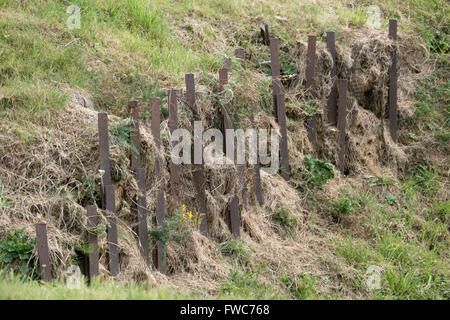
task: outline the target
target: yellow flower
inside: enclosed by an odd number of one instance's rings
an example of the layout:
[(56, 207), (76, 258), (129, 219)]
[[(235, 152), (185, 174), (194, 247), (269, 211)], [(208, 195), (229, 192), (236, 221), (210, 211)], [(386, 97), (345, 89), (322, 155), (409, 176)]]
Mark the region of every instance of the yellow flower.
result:
[(183, 212), (182, 217), (182, 219), (185, 220), (186, 218), (186, 216)]
[(190, 219), (192, 219), (193, 215), (192, 216), (192, 211), (189, 211), (189, 215), (188, 213)]
[(184, 212), (186, 211), (186, 205), (183, 204), (181, 207), (183, 213)]

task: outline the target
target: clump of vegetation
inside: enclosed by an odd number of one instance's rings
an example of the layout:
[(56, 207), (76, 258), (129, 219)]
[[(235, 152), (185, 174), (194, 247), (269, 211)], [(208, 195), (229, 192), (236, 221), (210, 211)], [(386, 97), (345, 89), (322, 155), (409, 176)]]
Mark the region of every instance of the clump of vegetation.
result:
[(410, 177), (406, 185), (406, 189), (410, 189), (415, 191), (419, 190), (424, 194), (428, 196), (432, 196), (440, 189), (439, 182), (439, 175), (435, 169), (426, 165), (414, 164), (409, 167)]
[[(198, 230), (200, 226), (202, 219), (204, 215), (203, 213), (195, 212), (193, 214), (192, 210), (188, 210), (185, 204), (183, 204), (180, 211), (181, 217), (184, 223), (187, 224), (191, 225), (196, 229)], [(178, 214), (178, 209), (174, 211)]]
[(334, 167), (331, 163), (324, 160), (312, 158), (310, 155), (305, 156), (303, 163), (305, 165), (300, 169), (302, 173), (302, 176), (305, 181), (307, 186), (313, 188), (319, 188), (323, 186), (327, 181), (335, 177), (334, 172)]
[(129, 153), (138, 154), (138, 151), (131, 141), (131, 134), (137, 131), (133, 126), (133, 121), (126, 119), (121, 119), (119, 122), (110, 124), (109, 126), (109, 130), (111, 137), (111, 145), (119, 148), (125, 153)]
[(36, 243), (36, 238), (28, 238), (24, 232), (24, 228), (19, 230), (10, 230), (5, 237), (1, 240), (0, 245), (0, 265), (2, 266), (15, 263), (20, 263), (19, 271), (21, 275), (28, 275), (32, 276), (35, 272), (35, 268), (37, 260), (33, 255), (33, 251), (35, 247)]
[(340, 216), (344, 215), (348, 215), (350, 214), (361, 207), (358, 201), (357, 200), (351, 199), (348, 197), (343, 197), (343, 198), (336, 200), (332, 205), (333, 210), (336, 214)]
[(275, 211), (276, 209), (274, 216), (273, 214), (273, 219), (276, 221), (283, 227), (284, 231), (292, 237), (294, 237), (295, 233), (294, 234), (294, 229), (298, 222), (298, 216), (293, 215), (290, 211), (281, 204), (280, 204), (276, 206)]
[[(168, 116), (168, 110), (165, 106), (167, 101), (166, 91), (160, 89), (160, 86), (157, 80), (153, 82), (147, 82), (146, 79), (139, 74), (137, 69), (135, 74), (131, 76), (131, 82), (128, 94), (128, 99), (140, 99), (143, 103), (147, 103), (154, 97), (160, 98), (161, 106), (161, 112), (166, 119)], [(139, 113), (144, 119), (148, 119), (150, 116), (150, 111), (144, 110)]]
[(219, 246), (219, 250), (222, 254), (230, 256), (237, 262), (242, 266), (246, 266), (250, 263), (251, 253), (250, 249), (245, 246), (243, 240), (239, 238), (235, 239), (229, 238)]
[(276, 299), (283, 298), (277, 290), (268, 284), (262, 282), (258, 279), (259, 273), (264, 266), (263, 265), (259, 265), (254, 268), (250, 268), (245, 270), (232, 270), (228, 279), (223, 282), (220, 288), (221, 293), (233, 297), (257, 299)]
[(166, 218), (163, 225), (152, 228), (149, 232), (150, 239), (155, 241), (159, 241), (162, 245), (162, 263), (166, 264), (167, 244), (173, 241), (178, 242), (186, 238), (191, 234), (191, 230), (184, 225), (184, 220), (181, 214), (177, 211), (175, 211), (174, 215)]
[(87, 172), (83, 177), (81, 182), (76, 186), (77, 198), (77, 202), (81, 204), (90, 203), (95, 203), (100, 200), (100, 196), (101, 174), (99, 173)]
[(314, 286), (316, 282), (316, 277), (306, 274), (299, 274), (295, 276), (292, 276), (285, 274), (279, 278), (283, 284), (295, 298), (304, 300), (305, 299), (316, 299), (315, 290)]

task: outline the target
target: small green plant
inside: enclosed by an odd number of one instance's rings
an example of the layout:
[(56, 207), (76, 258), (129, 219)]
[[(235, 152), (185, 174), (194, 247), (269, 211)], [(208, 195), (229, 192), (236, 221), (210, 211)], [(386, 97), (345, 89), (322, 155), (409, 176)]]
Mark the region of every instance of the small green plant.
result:
[(179, 242), (187, 237), (191, 234), (191, 230), (185, 226), (183, 216), (177, 211), (175, 211), (174, 215), (166, 218), (163, 225), (155, 227), (149, 231), (149, 235), (152, 240), (159, 241), (162, 245), (162, 261), (164, 265), (166, 262), (167, 244), (172, 241)]
[(435, 169), (426, 165), (414, 164), (409, 167), (410, 177), (406, 184), (406, 188), (411, 188), (414, 190), (420, 190), (424, 194), (428, 196), (433, 196), (439, 189), (439, 176)]
[(19, 262), (20, 263), (19, 272), (23, 275), (27, 275), (30, 273), (30, 266), (32, 266), (32, 271), (34, 268), (36, 258), (33, 259), (33, 251), (36, 244), (36, 238), (29, 238), (24, 234), (24, 229), (19, 230), (10, 230), (0, 243), (0, 264), (3, 265)]
[(2, 183), (1, 176), (0, 178), (0, 209), (8, 207), (12, 202), (7, 198), (6, 197)]
[(242, 266), (246, 266), (250, 263), (251, 253), (250, 249), (245, 246), (243, 240), (239, 238), (235, 239), (229, 238), (219, 246), (219, 251), (223, 254), (232, 256), (234, 260), (241, 264)]
[(296, 67), (296, 60), (284, 54), (283, 53), (280, 57), (280, 63), (281, 75), (292, 75), (295, 73)]
[(290, 211), (281, 204), (280, 204), (276, 206), (275, 211), (276, 209), (274, 216), (273, 214), (273, 219), (278, 222), (279, 222), (282, 227), (283, 227), (284, 231), (292, 237), (294, 237), (294, 229), (298, 222), (298, 216), (296, 216), (292, 215)]
[(119, 122), (110, 124), (109, 130), (111, 137), (111, 145), (119, 148), (125, 153), (130, 153), (130, 152), (137, 155), (138, 151), (131, 141), (131, 134), (137, 131), (132, 125), (132, 120), (121, 119)]
[(450, 215), (450, 200), (448, 200), (441, 202), (437, 202), (435, 201), (433, 205), (434, 206), (429, 209), (429, 213), (432, 217), (436, 217), (439, 218), (442, 222), (447, 223), (448, 223), (448, 219)]
[(280, 280), (289, 291), (295, 298), (304, 300), (305, 299), (315, 299), (315, 292), (314, 288), (316, 280), (316, 277), (306, 274), (299, 274), (295, 276), (292, 276), (285, 274), (279, 278)]
[(100, 200), (100, 196), (101, 174), (99, 173), (87, 172), (83, 177), (81, 182), (77, 186), (77, 203), (84, 203), (85, 200), (89, 203), (95, 203)]
[(259, 272), (265, 266), (261, 264), (253, 268), (248, 268), (244, 270), (234, 269), (230, 272), (229, 278), (222, 283), (220, 289), (221, 293), (232, 297), (256, 299), (269, 299), (280, 298), (277, 290), (268, 284), (261, 282), (258, 278)]
[(385, 197), (385, 199), (386, 203), (390, 205), (395, 205), (393, 204), (397, 203), (397, 199), (395, 195), (391, 194), (387, 194)]
[(342, 215), (348, 215), (360, 208), (360, 205), (358, 201), (347, 197), (346, 197), (339, 199), (332, 204), (333, 209), (337, 214)]
[(306, 155), (303, 162), (304, 166), (301, 169), (303, 178), (306, 182), (309, 187), (321, 187), (330, 179), (334, 179), (334, 165), (324, 160), (312, 158), (310, 155)]

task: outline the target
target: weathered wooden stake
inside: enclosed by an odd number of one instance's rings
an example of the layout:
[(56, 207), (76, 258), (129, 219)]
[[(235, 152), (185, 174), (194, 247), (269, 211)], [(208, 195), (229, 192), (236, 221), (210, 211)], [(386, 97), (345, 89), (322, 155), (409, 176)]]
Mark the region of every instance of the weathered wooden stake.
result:
[(137, 201), (138, 213), (138, 233), (140, 245), (140, 249), (146, 263), (149, 264), (149, 246), (148, 237), (147, 214), (146, 192), (145, 177), (145, 168), (136, 168), (136, 177), (139, 193)]
[(397, 71), (397, 20), (393, 19), (389, 19), (389, 36), (394, 42), (394, 46), (392, 50), (392, 63), (389, 69), (389, 89), (388, 93), (389, 107), (389, 121), (390, 133), (393, 140), (395, 143), (397, 140), (397, 109), (398, 105), (397, 90), (397, 82), (398, 78)]
[(111, 175), (109, 147), (108, 117), (108, 113), (102, 112), (98, 114), (98, 125), (99, 145), (100, 161), (101, 163), (100, 168), (103, 172), (102, 179), (102, 208), (105, 209), (105, 189), (104, 191), (106, 185), (111, 185)]
[[(314, 85), (314, 77), (316, 65), (316, 36), (308, 36), (307, 62), (306, 69), (306, 88), (310, 95), (313, 100), (315, 98)], [(307, 120), (308, 137), (311, 144), (313, 148), (313, 153), (316, 154), (316, 133), (317, 128), (316, 121), (317, 123), (316, 114), (312, 114)]]
[(47, 234), (46, 224), (43, 222), (36, 224), (36, 233), (37, 243), (38, 257), (40, 265), (41, 279), (44, 281), (49, 282), (52, 280), (51, 273), (51, 265), (49, 257), (49, 252)]
[[(88, 254), (89, 268), (89, 281), (92, 282), (94, 278), (99, 276), (99, 264), (98, 241), (98, 237), (96, 233), (89, 231), (88, 234), (88, 241), (90, 248), (90, 253)], [(97, 207), (94, 205), (88, 205), (86, 209), (88, 221), (88, 227), (94, 229), (98, 225)]]
[[(180, 208), (180, 165), (174, 164), (171, 160), (170, 165), (170, 172), (169, 195), (170, 193), (168, 209), (169, 207), (169, 215), (172, 215), (176, 209)], [(178, 127), (178, 118), (177, 95), (177, 90), (171, 89), (169, 92), (169, 127), (171, 135)]]
[(288, 153), (287, 135), (286, 118), (286, 110), (284, 98), (284, 94), (281, 93), (276, 96), (277, 106), (278, 123), (280, 127), (281, 140), (280, 147), (280, 154), (281, 162), (280, 160), (281, 168), (281, 175), (287, 182), (290, 178), (289, 160)]
[(338, 108), (339, 106), (338, 115), (338, 129), (339, 151), (338, 157), (339, 163), (338, 165), (341, 172), (344, 173), (346, 164), (345, 161), (345, 156), (346, 134), (346, 127), (347, 105), (347, 80), (343, 79), (338, 80), (339, 99)]
[(112, 276), (118, 275), (119, 271), (119, 258), (117, 226), (116, 210), (115, 197), (114, 187), (111, 185), (105, 185), (106, 210), (107, 212), (108, 229), (107, 236), (109, 250), (109, 254), (110, 272)]
[[(155, 142), (156, 148), (159, 150), (161, 142), (160, 139), (160, 99), (155, 97), (156, 98), (152, 98), (152, 114), (151, 127), (153, 138)], [(164, 185), (162, 184), (159, 190), (156, 203), (156, 222), (158, 227), (162, 227), (165, 223), (164, 204)], [(156, 261), (153, 262), (161, 273), (166, 273), (166, 264), (164, 263), (163, 254), (165, 249), (160, 241), (157, 241), (156, 257)], [(156, 180), (162, 177), (161, 170), (161, 160), (158, 152), (156, 153), (155, 176)]]
[(132, 143), (135, 149), (131, 153), (131, 169), (134, 170), (142, 166), (140, 152), (140, 144), (139, 121), (139, 111), (138, 104), (136, 100), (131, 100), (128, 104), (129, 111), (133, 122), (132, 126), (134, 130), (130, 134)]
[(281, 88), (280, 67), (279, 50), (280, 42), (278, 38), (272, 38), (270, 41), (270, 45), (271, 67), (272, 82), (273, 92), (273, 111), (276, 118), (277, 118), (276, 96), (281, 93)]
[[(232, 233), (234, 237), (240, 237), (240, 222), (238, 204), (237, 187), (235, 187), (233, 198), (229, 206), (229, 214), (230, 228)], [(224, 151), (227, 155), (227, 145), (231, 145), (233, 142), (227, 140), (226, 130), (233, 128), (231, 111), (228, 104), (222, 106), (222, 114), (223, 118), (222, 125), (223, 130), (222, 131), (224, 139)], [(228, 69), (223, 68), (219, 72), (219, 82), (220, 84), (219, 88), (220, 92), (224, 92), (224, 87), (228, 82)], [(229, 160), (234, 162), (234, 152)], [(230, 149), (234, 151), (234, 148)]]
[[(200, 224), (200, 230), (203, 235), (208, 235), (208, 223), (207, 200), (205, 191), (206, 187), (206, 176), (202, 158), (203, 148), (202, 142), (203, 137), (200, 136), (199, 133), (194, 131), (194, 140), (192, 156), (193, 161), (193, 180), (196, 191), (200, 211), (203, 215)], [(202, 120), (196, 105), (195, 90), (195, 80), (193, 74), (185, 74), (186, 92), (186, 98), (188, 106), (190, 107), (193, 113), (192, 127), (194, 127), (194, 122)], [(200, 159), (195, 159), (195, 154), (200, 155)]]
[(332, 86), (330, 94), (328, 98), (327, 104), (328, 110), (328, 121), (330, 125), (337, 126), (337, 98), (336, 75), (336, 60), (335, 37), (335, 32), (327, 32), (327, 48), (331, 55), (332, 59), (333, 66), (331, 70)]
[(231, 69), (231, 65), (232, 61), (231, 58), (226, 58), (224, 63), (223, 68), (228, 70), (229, 72)]
[[(258, 161), (253, 165), (254, 175), (255, 192), (256, 198), (261, 207), (264, 203), (263, 193), (262, 190), (260, 173), (260, 169)], [(251, 112), (250, 119), (253, 130), (255, 127), (254, 120), (253, 107)]]
[[(226, 104), (221, 106), (222, 120), (222, 126), (223, 140), (224, 152), (226, 155), (227, 151), (226, 130), (228, 129), (232, 129), (232, 121), (230, 109), (228, 104)], [(225, 86), (228, 82), (228, 69), (223, 68), (219, 70), (219, 88), (220, 92), (223, 92)], [(234, 159), (229, 159), (232, 160)]]
[(260, 33), (263, 40), (263, 43), (268, 46), (270, 45), (270, 43), (269, 28), (267, 23), (261, 23), (260, 26)]
[(244, 48), (238, 48), (236, 49), (235, 50), (235, 55), (240, 61), (242, 68), (244, 68), (244, 70), (246, 66), (245, 61), (245, 52)]

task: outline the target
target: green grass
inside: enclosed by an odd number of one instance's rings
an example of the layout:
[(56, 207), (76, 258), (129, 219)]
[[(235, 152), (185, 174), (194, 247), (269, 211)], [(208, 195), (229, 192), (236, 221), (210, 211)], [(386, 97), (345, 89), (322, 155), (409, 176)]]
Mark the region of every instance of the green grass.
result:
[[(365, 201), (364, 214), (360, 216), (361, 221), (371, 232), (363, 235), (355, 236), (351, 234), (352, 230), (346, 230), (343, 226), (341, 235), (336, 247), (335, 253), (358, 271), (354, 278), (354, 286), (361, 292), (366, 292), (370, 298), (377, 299), (449, 299), (448, 287), (449, 275), (447, 266), (450, 253), (448, 248), (449, 242), (448, 220), (449, 208), (448, 200), (435, 200), (435, 192), (443, 187), (438, 174), (433, 168), (425, 167), (419, 174), (414, 174), (399, 187), (398, 196), (398, 201), (389, 203), (381, 200), (388, 194), (383, 185), (371, 185), (365, 186), (372, 194), (372, 199)], [(382, 269), (380, 290), (370, 291), (365, 283), (366, 278), (364, 275), (370, 266), (376, 266)], [(358, 200), (358, 195), (366, 197), (367, 193), (354, 190), (349, 192), (349, 196)], [(355, 218), (361, 213), (350, 211), (349, 216)]]
[(153, 289), (149, 286), (143, 284), (127, 283), (119, 283), (112, 281), (97, 281), (88, 286), (84, 283), (77, 289), (69, 289), (63, 282), (42, 283), (35, 281), (24, 280), (16, 276), (2, 272), (0, 274), (0, 300), (36, 300), (34, 299), (43, 300), (152, 300), (156, 299), (160, 300), (193, 299), (200, 298), (189, 293), (171, 290), (167, 288), (163, 288)]

